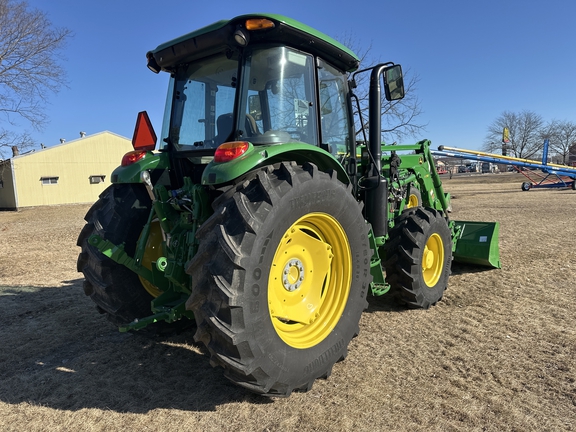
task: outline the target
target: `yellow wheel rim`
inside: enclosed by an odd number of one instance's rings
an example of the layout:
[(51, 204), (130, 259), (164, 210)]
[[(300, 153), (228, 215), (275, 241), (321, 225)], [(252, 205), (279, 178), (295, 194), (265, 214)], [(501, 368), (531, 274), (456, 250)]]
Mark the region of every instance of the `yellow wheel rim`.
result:
[(422, 259), (422, 271), (425, 284), (429, 287), (434, 287), (440, 278), (443, 270), (444, 256), (444, 247), (442, 239), (437, 233), (431, 235), (426, 243)]
[[(148, 238), (142, 260), (142, 265), (152, 271), (152, 262), (156, 262), (158, 258), (162, 256), (162, 243), (163, 239), (159, 221), (152, 221)], [(155, 298), (159, 296), (162, 292), (154, 285), (149, 281), (139, 276), (140, 281), (147, 292)]]
[(418, 196), (414, 194), (410, 194), (409, 197), (406, 207), (407, 208), (419, 207), (419, 203)]
[(284, 234), (278, 246), (273, 259), (268, 284), (268, 303), (270, 316), (276, 332), (283, 341), (294, 348), (305, 349), (316, 345), (326, 338), (336, 326), (344, 310), (349, 295), (352, 271), (352, 257), (349, 243), (345, 232), (337, 220), (325, 213), (310, 213), (297, 220)]

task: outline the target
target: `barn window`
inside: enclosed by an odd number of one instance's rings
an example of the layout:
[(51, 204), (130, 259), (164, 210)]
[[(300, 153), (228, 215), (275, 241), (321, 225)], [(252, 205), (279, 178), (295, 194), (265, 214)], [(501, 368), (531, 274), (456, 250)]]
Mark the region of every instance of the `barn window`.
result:
[(93, 175), (89, 177), (90, 184), (96, 184), (104, 182), (105, 176), (106, 175)]
[(43, 185), (57, 184), (58, 182), (59, 177), (41, 177), (41, 179), (40, 179)]

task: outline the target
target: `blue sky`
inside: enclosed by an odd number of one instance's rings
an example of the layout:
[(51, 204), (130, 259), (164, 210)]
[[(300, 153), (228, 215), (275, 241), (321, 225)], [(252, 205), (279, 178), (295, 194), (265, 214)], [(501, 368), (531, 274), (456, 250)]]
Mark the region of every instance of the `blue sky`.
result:
[(489, 124), (504, 111), (535, 111), (547, 121), (554, 119), (576, 121), (576, 32), (574, 25), (576, 2), (549, 0), (545, 3), (514, 0), (457, 1), (439, 0), (414, 0), (392, 1), (291, 0), (286, 2), (252, 1), (239, 2), (222, 0), (217, 2), (184, 0), (157, 1), (141, 0), (28, 0), (31, 6), (45, 11), (55, 26), (70, 28), (75, 35), (66, 46), (64, 67), (67, 71), (69, 86), (50, 98), (47, 112), (50, 122), (42, 132), (31, 131), (38, 144), (56, 145), (61, 137), (68, 141), (78, 138), (80, 130), (90, 134), (106, 130), (132, 138), (137, 111), (147, 110), (157, 131), (160, 132), (167, 85), (167, 74), (155, 75), (145, 67), (145, 53), (164, 42), (216, 21), (251, 12), (266, 12), (282, 14), (307, 24), (337, 39), (349, 34), (361, 45), (372, 45), (372, 55), (383, 61), (392, 61), (420, 76), (417, 93), (423, 112), (418, 121), (428, 126), (419, 138), (431, 139), (434, 146), (445, 145), (480, 150)]

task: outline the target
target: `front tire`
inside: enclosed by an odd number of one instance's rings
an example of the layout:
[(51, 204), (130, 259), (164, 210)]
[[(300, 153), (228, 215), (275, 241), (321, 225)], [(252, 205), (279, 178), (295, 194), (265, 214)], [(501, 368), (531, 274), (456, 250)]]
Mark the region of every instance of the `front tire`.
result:
[(390, 240), (384, 245), (386, 254), (385, 268), (386, 272), (386, 281), (391, 285), (391, 292), (399, 303), (411, 308), (422, 308), (426, 309), (440, 301), (448, 284), (448, 279), (451, 272), (452, 251), (451, 246), (451, 233), (446, 220), (438, 211), (430, 208), (417, 207), (406, 211), (397, 218), (394, 228), (390, 231)]
[(193, 310), (198, 327), (195, 339), (204, 343), (211, 354), (211, 364), (225, 368), (225, 377), (251, 391), (270, 396), (288, 396), (293, 391), (307, 391), (315, 379), (328, 376), (334, 363), (345, 358), (350, 340), (358, 334), (360, 314), (367, 306), (366, 297), (371, 279), (370, 270), (371, 251), (368, 239), (368, 227), (350, 189), (337, 180), (335, 173), (322, 173), (312, 164), (283, 163), (262, 169), (248, 179), (236, 185), (214, 203), (214, 213), (199, 230), (200, 248), (186, 270), (192, 277), (192, 293), (186, 308)]

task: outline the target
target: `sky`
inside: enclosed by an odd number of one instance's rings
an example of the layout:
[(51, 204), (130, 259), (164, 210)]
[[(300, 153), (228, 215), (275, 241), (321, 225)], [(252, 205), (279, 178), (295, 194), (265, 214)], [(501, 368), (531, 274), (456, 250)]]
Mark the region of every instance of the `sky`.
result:
[(423, 112), (416, 121), (427, 126), (418, 136), (404, 142), (413, 142), (425, 138), (432, 140), (433, 147), (441, 145), (471, 149), (481, 149), (489, 126), (503, 111), (518, 112), (526, 110), (540, 114), (545, 122), (556, 120), (576, 121), (576, 32), (574, 25), (576, 2), (568, 0), (549, 0), (545, 2), (530, 2), (523, 0), (414, 0), (392, 1), (293, 0), (282, 2), (247, 0), (243, 2), (221, 0), (217, 2), (185, 0), (156, 1), (144, 0), (27, 0), (30, 6), (44, 11), (55, 27), (68, 27), (73, 33), (63, 52), (65, 59), (61, 64), (67, 72), (68, 86), (50, 97), (47, 109), (49, 124), (39, 132), (21, 123), (19, 130), (28, 130), (38, 144), (49, 146), (79, 138), (81, 130), (89, 135), (107, 130), (131, 139), (137, 113), (146, 109), (157, 132), (161, 130), (168, 79), (166, 72), (157, 75), (146, 69), (146, 52), (169, 40), (217, 21), (249, 13), (278, 13), (300, 21), (339, 40), (350, 35), (359, 46), (371, 46), (371, 55), (382, 61), (393, 61), (419, 78), (416, 93)]

